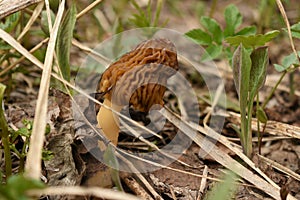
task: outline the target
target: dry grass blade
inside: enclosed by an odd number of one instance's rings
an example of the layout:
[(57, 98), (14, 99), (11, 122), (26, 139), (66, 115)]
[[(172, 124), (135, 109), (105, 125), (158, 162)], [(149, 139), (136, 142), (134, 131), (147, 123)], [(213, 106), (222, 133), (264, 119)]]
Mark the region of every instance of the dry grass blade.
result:
[[(259, 174), (272, 185), (277, 188), (279, 188), (279, 186), (275, 183), (264, 173), (242, 152), (242, 148), (238, 145), (229, 141), (226, 137), (221, 135), (221, 134), (216, 133), (215, 131), (205, 124), (204, 123), (205, 128), (202, 127), (196, 124), (194, 124), (190, 123), (189, 125), (200, 132), (213, 139), (219, 142), (225, 146), (237, 155), (254, 170)], [(204, 143), (207, 141), (205, 140), (202, 142)]]
[[(1, 76), (13, 68), (18, 64), (24, 60), (25, 58), (24, 53), (23, 56), (10, 65), (0, 72), (0, 76)], [(39, 49), (42, 46), (49, 41), (49, 38), (46, 38), (30, 50), (29, 52), (32, 53)], [(42, 63), (39, 64), (43, 65)], [(22, 52), (22, 51), (23, 50), (19, 51)], [(29, 55), (33, 56), (31, 54)], [(27, 52), (26, 53), (27, 55)]]
[[(273, 135), (282, 136), (286, 136), (294, 138), (300, 139), (300, 128), (296, 126), (291, 125), (275, 121), (273, 121), (269, 120), (265, 129), (265, 132)], [(236, 124), (240, 124), (240, 115), (236, 113), (233, 112), (229, 112), (230, 117), (230, 121), (231, 121)], [(252, 127), (254, 131), (257, 131), (257, 125), (256, 127), (257, 121), (256, 117), (255, 119), (254, 117), (252, 120)], [(263, 124), (261, 124), (261, 129), (263, 128)]]
[[(126, 128), (128, 130), (137, 138), (141, 141), (148, 145), (150, 147), (157, 151), (163, 155), (173, 160), (178, 162), (183, 165), (188, 167), (192, 167), (186, 163), (183, 162), (163, 151), (158, 147), (154, 144), (144, 138), (136, 131), (130, 126), (128, 124), (124, 123), (124, 125)], [(163, 139), (160, 135), (158, 135), (151, 130), (148, 131), (151, 131), (151, 134), (158, 137), (158, 138)]]
[(276, 0), (277, 5), (279, 9), (287, 27), (288, 34), (291, 46), (294, 53), (299, 62), (300, 62), (300, 57), (299, 57), (294, 44), (292, 36), (290, 24), (284, 8), (282, 3), (281, 0)]
[(300, 181), (300, 175), (291, 170), (290, 169), (283, 166), (275, 161), (272, 160), (258, 154), (257, 154), (259, 158), (260, 158), (266, 163), (280, 171), (288, 175), (289, 176), (290, 176), (299, 181)]
[(0, 19), (1, 19), (13, 13), (23, 9), (29, 6), (42, 1), (43, 0), (3, 0), (0, 4)]
[(130, 199), (131, 200), (141, 200), (135, 196), (122, 192), (114, 191), (110, 189), (106, 189), (97, 187), (93, 187), (85, 188), (77, 186), (65, 187), (67, 186), (58, 186), (56, 187), (49, 187), (45, 189), (39, 190), (34, 190), (28, 191), (29, 195), (36, 196), (40, 196), (44, 194), (47, 195), (68, 195), (87, 196), (91, 195), (93, 196), (106, 199), (126, 200)]
[[(211, 157), (212, 157), (219, 163), (225, 167), (234, 171), (238, 175), (251, 183), (272, 197), (279, 200), (280, 199), (280, 192), (278, 187), (275, 187), (255, 174), (251, 171), (243, 166), (235, 160), (231, 158), (228, 154), (224, 153), (219, 147), (215, 145), (213, 149), (208, 152)], [(192, 125), (187, 122), (183, 122), (178, 128), (180, 129), (205, 151), (207, 147), (203, 144), (204, 136), (198, 133), (195, 137), (193, 133), (195, 131)], [(162, 114), (170, 121), (175, 125), (179, 125), (182, 120), (166, 109)], [(287, 199), (296, 199), (289, 194)], [(215, 144), (209, 144), (210, 146)], [(209, 140), (206, 141), (209, 142)]]
[(104, 56), (100, 54), (94, 50), (88, 47), (83, 45), (78, 41), (76, 39), (72, 39), (72, 44), (80, 49), (84, 51), (92, 57), (97, 61), (104, 66), (110, 65), (108, 64), (112, 63), (112, 61)]
[(145, 159), (132, 154), (130, 154), (122, 150), (118, 149), (115, 150), (118, 151), (122, 153), (122, 154), (135, 159), (141, 161), (150, 165), (156, 166), (157, 167), (166, 169), (174, 171), (180, 173), (197, 177), (201, 178), (205, 178), (211, 180), (220, 182), (221, 180), (220, 179), (211, 177), (198, 174), (196, 174), (191, 172), (178, 169), (163, 165), (159, 163), (154, 162), (150, 160)]
[(104, 14), (101, 10), (98, 9), (94, 11), (94, 15), (96, 19), (103, 28), (106, 33), (110, 33), (111, 31), (111, 26), (108, 20)]
[[(203, 193), (204, 195), (204, 190), (206, 186), (207, 182), (207, 179), (206, 178), (202, 178), (201, 181), (198, 194), (197, 200), (201, 200), (202, 198)], [(204, 166), (203, 175), (206, 176), (208, 175), (208, 169), (207, 165)]]
[(88, 12), (100, 3), (103, 1), (101, 0), (97, 0), (92, 3), (79, 13), (77, 14), (76, 18), (78, 19)]
[(35, 21), (41, 12), (43, 8), (44, 4), (44, 2), (40, 2), (36, 7), (31, 16), (29, 20), (26, 25), (17, 39), (19, 41), (20, 41), (22, 37), (26, 34), (31, 27), (32, 25)]
[(48, 23), (49, 32), (52, 30), (51, 11), (50, 7), (49, 2), (48, 0), (45, 0), (45, 4), (47, 17)]
[(19, 43), (11, 36), (7, 33), (4, 30), (0, 29), (0, 36), (3, 40), (9, 44), (14, 48), (20, 53), (33, 63), (38, 66), (42, 69), (43, 69), (43, 64), (35, 57), (30, 53)]
[(163, 199), (155, 190), (151, 185), (140, 172), (136, 169), (134, 165), (119, 153), (117, 151), (116, 154), (120, 159), (121, 157), (122, 161), (126, 163), (126, 164), (132, 172), (136, 174), (136, 175), (139, 179), (150, 192), (154, 197), (154, 199), (161, 200)]
[(44, 67), (41, 79), (40, 87), (37, 102), (33, 126), (32, 133), (30, 140), (31, 145), (28, 152), (26, 166), (26, 172), (29, 177), (37, 179), (41, 176), (41, 166), (42, 150), (44, 139), (44, 135), (46, 124), (47, 107), (48, 103), (48, 97), (50, 81), (52, 65), (57, 34), (59, 26), (63, 16), (64, 8), (65, 1), (63, 0), (60, 5), (58, 11), (57, 16), (53, 28), (51, 32), (45, 59)]

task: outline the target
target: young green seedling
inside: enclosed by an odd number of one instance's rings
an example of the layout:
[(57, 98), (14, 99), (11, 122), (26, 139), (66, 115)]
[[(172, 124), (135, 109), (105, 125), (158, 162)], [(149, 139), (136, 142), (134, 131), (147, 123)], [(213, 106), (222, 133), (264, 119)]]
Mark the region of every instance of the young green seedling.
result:
[[(225, 40), (233, 46), (239, 45), (233, 55), (232, 64), (234, 80), (239, 98), (241, 118), (241, 131), (239, 134), (244, 152), (248, 157), (251, 157), (252, 151), (252, 130), (251, 126), (252, 118), (253, 105), (255, 98), (258, 94), (259, 89), (263, 86), (265, 81), (266, 75), (266, 71), (268, 64), (268, 47), (264, 46), (263, 47), (255, 48), (257, 46), (263, 45), (278, 35), (279, 31), (272, 31), (262, 35), (240, 36), (230, 37)], [(256, 114), (259, 121), (266, 123), (267, 119), (265, 114), (263, 110), (259, 104), (259, 100), (257, 97), (257, 110)], [(249, 48), (252, 47), (252, 49), (246, 49), (245, 46)]]
[(212, 60), (219, 57), (222, 53), (226, 54), (230, 61), (231, 60), (232, 54), (230, 46), (226, 46), (222, 43), (226, 38), (238, 35), (242, 35), (246, 36), (248, 35), (252, 35), (256, 33), (256, 28), (253, 26), (248, 26), (240, 30), (238, 30), (242, 22), (242, 16), (238, 9), (235, 5), (230, 5), (225, 8), (224, 17), (226, 22), (226, 26), (222, 31), (221, 27), (217, 21), (209, 17), (205, 16), (201, 17), (200, 22), (203, 28), (201, 29), (195, 29), (191, 30), (185, 34), (186, 36), (196, 43), (203, 46), (206, 51), (202, 56), (202, 61)]

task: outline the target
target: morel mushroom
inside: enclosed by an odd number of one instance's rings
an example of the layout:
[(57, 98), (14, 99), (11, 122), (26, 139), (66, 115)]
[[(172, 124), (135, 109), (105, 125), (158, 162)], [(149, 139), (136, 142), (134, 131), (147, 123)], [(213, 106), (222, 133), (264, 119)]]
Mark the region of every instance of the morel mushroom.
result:
[[(158, 104), (162, 106), (163, 104), (163, 97), (166, 89), (165, 86), (168, 78), (175, 74), (178, 69), (178, 65), (176, 49), (173, 43), (166, 39), (153, 39), (142, 42), (135, 49), (124, 55), (118, 60), (110, 65), (102, 75), (98, 85), (97, 92), (104, 94), (104, 100), (103, 104), (119, 112), (120, 112), (123, 107), (127, 105), (131, 106), (135, 109), (144, 112), (148, 112), (152, 106)], [(97, 115), (98, 124), (107, 138), (115, 145), (117, 144), (119, 133), (119, 125), (118, 116), (115, 118), (113, 112), (102, 105)]]

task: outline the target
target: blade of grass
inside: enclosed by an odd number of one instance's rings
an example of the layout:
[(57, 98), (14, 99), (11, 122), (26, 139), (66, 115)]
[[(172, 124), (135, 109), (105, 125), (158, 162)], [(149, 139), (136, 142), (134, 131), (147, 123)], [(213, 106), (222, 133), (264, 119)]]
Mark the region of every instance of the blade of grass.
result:
[(37, 3), (43, 1), (41, 0), (2, 0), (2, 2), (0, 4), (0, 19), (1, 19), (11, 14), (21, 10), (29, 6)]
[(19, 42), (28, 31), (31, 27), (33, 23), (34, 23), (41, 12), (43, 8), (44, 4), (44, 1), (43, 1), (39, 3), (34, 10), (28, 22), (24, 28), (21, 33), (18, 37), (17, 39)]
[(260, 158), (266, 163), (270, 166), (288, 175), (289, 176), (290, 176), (299, 181), (300, 181), (300, 175), (296, 173), (290, 169), (280, 164), (275, 161), (261, 155), (257, 154), (259, 158)]
[[(13, 63), (0, 72), (0, 76), (4, 75), (5, 73), (14, 68), (14, 67), (25, 59), (27, 58), (24, 56), (23, 56), (17, 60)], [(28, 52), (32, 53), (35, 52), (37, 50), (42, 46), (49, 41), (49, 38), (47, 38), (45, 39), (39, 43)]]
[(37, 102), (34, 120), (31, 138), (30, 139), (30, 143), (31, 145), (28, 152), (26, 165), (25, 168), (26, 173), (29, 177), (37, 179), (41, 176), (41, 166), (42, 150), (44, 139), (44, 135), (46, 124), (46, 119), (48, 102), (48, 98), (50, 81), (55, 45), (56, 40), (59, 26), (63, 16), (65, 0), (62, 0), (61, 4), (60, 4), (55, 22), (53, 28), (51, 32), (45, 59), (44, 65), (38, 97)]
[(88, 12), (100, 3), (103, 1), (101, 0), (97, 0), (95, 1), (88, 6), (86, 8), (76, 15), (77, 20), (78, 19)]
[(49, 32), (53, 31), (52, 30), (51, 11), (50, 7), (49, 2), (48, 0), (45, 0), (46, 14), (47, 14), (48, 26)]

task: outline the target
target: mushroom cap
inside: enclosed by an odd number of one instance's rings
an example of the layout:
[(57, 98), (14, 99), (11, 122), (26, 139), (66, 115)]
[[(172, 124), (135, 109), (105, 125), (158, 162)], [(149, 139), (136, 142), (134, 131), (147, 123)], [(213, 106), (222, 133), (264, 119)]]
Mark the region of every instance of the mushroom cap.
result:
[(144, 41), (131, 51), (125, 54), (115, 62), (110, 65), (104, 72), (102, 75), (98, 85), (97, 92), (104, 94), (104, 98), (108, 98), (113, 104), (120, 105), (132, 105), (136, 109), (144, 112), (148, 112), (152, 105), (158, 104), (163, 105), (163, 96), (166, 89), (165, 86), (168, 78), (175, 74), (178, 69), (177, 55), (175, 45), (168, 39), (161, 38), (159, 39), (153, 39)]

